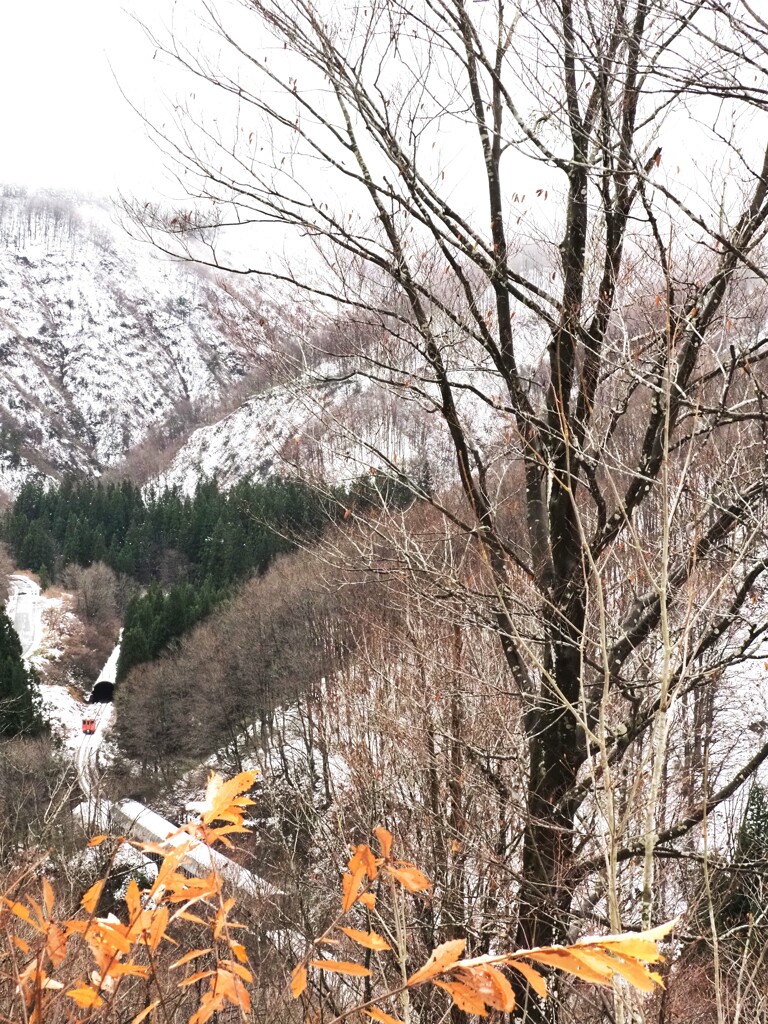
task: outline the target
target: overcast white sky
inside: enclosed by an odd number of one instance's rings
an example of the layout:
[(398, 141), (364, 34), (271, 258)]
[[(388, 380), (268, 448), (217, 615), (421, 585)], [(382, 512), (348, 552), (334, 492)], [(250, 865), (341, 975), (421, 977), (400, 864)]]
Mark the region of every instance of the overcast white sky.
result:
[(120, 188), (138, 192), (151, 191), (161, 182), (161, 157), (147, 139), (142, 125), (121, 95), (109, 64), (131, 95), (141, 101), (157, 92), (152, 48), (131, 18), (131, 13), (145, 20), (166, 18), (172, 0), (24, 0), (3, 5), (0, 40), (0, 183), (72, 189), (110, 195)]
[[(114, 76), (130, 96), (158, 124), (163, 124), (164, 97), (195, 88), (195, 82), (154, 57), (154, 49), (135, 19), (151, 25), (162, 36), (175, 11), (178, 28), (195, 5), (188, 0), (17, 0), (4, 0), (0, 29), (0, 183), (71, 189), (113, 197), (118, 190), (149, 198), (159, 192), (173, 199), (180, 195), (180, 189), (163, 173), (164, 159), (148, 138), (142, 122), (123, 97)], [(684, 175), (690, 174), (691, 150), (684, 135), (668, 128), (658, 140), (664, 145), (664, 173), (680, 165)]]

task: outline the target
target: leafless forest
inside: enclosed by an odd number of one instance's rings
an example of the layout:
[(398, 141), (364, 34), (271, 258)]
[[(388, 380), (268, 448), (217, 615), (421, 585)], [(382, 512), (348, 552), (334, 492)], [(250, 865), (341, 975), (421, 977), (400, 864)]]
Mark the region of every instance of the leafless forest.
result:
[[(229, 5), (198, 4), (207, 27), (197, 43), (182, 35), (153, 38), (159, 58), (178, 68), (190, 92), (153, 131), (189, 191), (187, 214), (134, 205), (134, 226), (164, 252), (295, 294), (307, 328), (273, 353), (269, 380), (362, 381), (366, 400), (426, 428), (387, 446), (321, 401), (313, 410), (339, 460), (353, 452), (381, 493), (329, 531), (319, 546), (284, 558), (184, 639), (172, 655), (135, 669), (118, 691), (116, 735), (125, 759), (120, 786), (157, 793), (215, 752), (229, 772), (263, 769), (252, 834), (240, 842), (243, 862), (259, 864), (286, 899), (253, 954), (260, 986), (249, 1020), (285, 1019), (284, 974), (334, 916), (348, 843), (363, 844), (382, 825), (433, 883), (428, 896), (392, 906), (415, 969), (439, 944), (466, 937), (471, 956), (572, 942), (581, 935), (639, 931), (681, 915), (661, 971), (666, 986), (650, 995), (559, 978), (545, 1004), (522, 974), (511, 978), (519, 1021), (717, 1024), (768, 1021), (768, 925), (764, 895), (768, 856), (768, 592), (768, 395), (765, 270), (768, 217), (768, 23), (758, 2), (707, 0), (386, 0), (332, 7), (309, 0), (237, 0)], [(312, 1020), (335, 1022), (372, 997), (369, 982), (328, 983), (311, 980)], [(397, 1010), (409, 1024), (461, 1023), (473, 1009), (417, 995)], [(388, 501), (385, 478), (411, 498)]]

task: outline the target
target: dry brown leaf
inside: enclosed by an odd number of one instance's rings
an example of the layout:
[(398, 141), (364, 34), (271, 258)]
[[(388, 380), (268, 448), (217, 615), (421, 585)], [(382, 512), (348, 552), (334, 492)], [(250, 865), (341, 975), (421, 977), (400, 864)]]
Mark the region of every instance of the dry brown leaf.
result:
[(488, 1012), (483, 1000), (474, 990), (459, 982), (453, 981), (435, 980), (434, 985), (447, 991), (458, 1008), (464, 1012), (481, 1016), (487, 1016)]
[(343, 927), (340, 930), (355, 942), (368, 949), (380, 951), (391, 950), (390, 944), (380, 935), (373, 931), (366, 932), (351, 928)]
[(329, 960), (311, 960), (311, 965), (320, 969), (349, 975), (360, 976), (370, 976), (371, 973), (369, 969), (353, 962)]
[(299, 964), (293, 970), (291, 976), (291, 983), (290, 987), (293, 998), (296, 999), (300, 997), (306, 989), (308, 977), (306, 968), (303, 964)]
[(387, 1013), (376, 1007), (372, 1007), (369, 1009), (362, 1012), (380, 1024), (405, 1024), (401, 1020)]
[(454, 967), (464, 950), (466, 942), (463, 938), (444, 942), (436, 948), (422, 967), (415, 972), (408, 980), (407, 985), (411, 987), (421, 984)]

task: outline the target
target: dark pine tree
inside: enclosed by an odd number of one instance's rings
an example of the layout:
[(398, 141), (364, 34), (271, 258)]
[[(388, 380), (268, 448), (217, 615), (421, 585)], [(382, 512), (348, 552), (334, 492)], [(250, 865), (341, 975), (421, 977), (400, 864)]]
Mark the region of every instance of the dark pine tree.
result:
[(34, 680), (24, 665), (20, 641), (10, 620), (4, 609), (0, 606), (0, 737), (10, 737), (20, 735), (32, 735), (40, 732), (43, 728), (39, 696)]

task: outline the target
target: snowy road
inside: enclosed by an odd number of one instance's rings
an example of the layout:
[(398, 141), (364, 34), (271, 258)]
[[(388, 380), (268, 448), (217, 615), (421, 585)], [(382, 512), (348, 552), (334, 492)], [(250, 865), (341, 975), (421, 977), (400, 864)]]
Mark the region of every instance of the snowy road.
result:
[(28, 661), (31, 655), (39, 644), (42, 631), (42, 608), (40, 598), (40, 587), (27, 576), (15, 575), (10, 577), (10, 595), (7, 606), (8, 611), (21, 642), (23, 657)]

